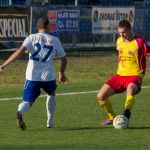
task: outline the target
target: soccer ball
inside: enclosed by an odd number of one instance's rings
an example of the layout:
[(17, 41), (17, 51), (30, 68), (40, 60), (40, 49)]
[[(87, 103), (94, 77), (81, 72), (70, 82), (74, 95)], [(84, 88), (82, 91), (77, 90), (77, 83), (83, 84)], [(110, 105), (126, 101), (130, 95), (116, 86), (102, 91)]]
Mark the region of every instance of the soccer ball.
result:
[(124, 129), (128, 128), (128, 125), (129, 121), (126, 117), (122, 115), (119, 115), (115, 117), (113, 121), (113, 125), (115, 129)]

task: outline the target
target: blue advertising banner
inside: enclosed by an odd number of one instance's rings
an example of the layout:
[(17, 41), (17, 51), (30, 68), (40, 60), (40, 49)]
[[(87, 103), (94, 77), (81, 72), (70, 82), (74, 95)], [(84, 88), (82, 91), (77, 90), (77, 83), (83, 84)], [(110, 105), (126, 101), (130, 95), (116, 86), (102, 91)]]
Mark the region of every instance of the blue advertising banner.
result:
[(71, 32), (76, 33), (80, 32), (81, 33), (91, 33), (92, 31), (92, 18), (91, 20), (92, 9), (90, 8), (78, 8), (73, 10), (73, 9), (68, 7), (66, 8), (60, 8), (54, 7), (56, 8), (42, 7), (33, 7), (32, 10), (32, 16), (33, 14), (32, 21), (32, 33), (36, 33), (37, 31), (36, 25), (37, 23), (38, 18), (44, 15), (44, 16), (49, 18), (51, 23), (49, 27), (52, 34), (56, 35), (56, 33), (60, 34), (64, 32), (70, 33)]
[(72, 32), (79, 32), (80, 26), (80, 10), (57, 10), (55, 11), (48, 11), (48, 17), (51, 21), (50, 22), (50, 28), (52, 32), (65, 32), (63, 31)]

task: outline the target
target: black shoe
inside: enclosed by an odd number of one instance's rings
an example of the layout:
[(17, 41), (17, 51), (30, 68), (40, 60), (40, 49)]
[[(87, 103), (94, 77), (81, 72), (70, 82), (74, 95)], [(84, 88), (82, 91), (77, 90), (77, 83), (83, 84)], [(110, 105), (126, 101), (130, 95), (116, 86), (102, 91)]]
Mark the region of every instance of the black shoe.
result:
[(26, 126), (24, 121), (23, 120), (22, 115), (20, 111), (18, 111), (17, 114), (17, 123), (20, 129), (22, 130), (26, 130)]
[(131, 115), (131, 111), (129, 109), (125, 109), (124, 111), (124, 115), (127, 119), (128, 117), (128, 121), (130, 119)]

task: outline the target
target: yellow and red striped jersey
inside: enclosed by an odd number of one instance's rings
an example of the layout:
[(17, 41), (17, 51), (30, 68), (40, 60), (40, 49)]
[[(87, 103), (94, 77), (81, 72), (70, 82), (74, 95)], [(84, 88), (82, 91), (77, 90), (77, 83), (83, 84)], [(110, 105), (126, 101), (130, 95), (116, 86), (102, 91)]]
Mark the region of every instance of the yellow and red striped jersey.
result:
[(130, 41), (126, 41), (121, 37), (120, 36), (117, 40), (117, 49), (119, 52), (118, 65), (117, 74), (121, 75), (122, 76), (138, 76), (143, 77), (145, 73), (146, 67), (146, 54), (147, 56), (150, 52), (150, 48), (149, 47), (141, 37), (135, 35)]

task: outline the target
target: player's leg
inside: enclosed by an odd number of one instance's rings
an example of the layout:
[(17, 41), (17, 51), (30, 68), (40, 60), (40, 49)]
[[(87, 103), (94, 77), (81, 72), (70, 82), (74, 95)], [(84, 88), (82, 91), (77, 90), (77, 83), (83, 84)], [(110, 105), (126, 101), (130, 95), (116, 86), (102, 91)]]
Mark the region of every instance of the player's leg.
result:
[(129, 119), (131, 116), (131, 111), (134, 105), (135, 101), (134, 95), (139, 91), (139, 87), (134, 83), (130, 83), (127, 88), (127, 93), (126, 97), (125, 104), (124, 116), (125, 116)]
[(24, 122), (23, 118), (23, 114), (28, 111), (31, 106), (35, 100), (40, 94), (40, 89), (37, 85), (37, 83), (33, 81), (28, 81), (28, 79), (25, 83), (24, 87), (23, 96), (23, 101), (19, 104), (17, 114), (17, 122), (20, 129), (25, 130), (26, 128), (25, 122)]
[(104, 84), (100, 90), (97, 96), (98, 100), (99, 103), (103, 110), (107, 115), (108, 117), (100, 124), (102, 125), (106, 125), (112, 123), (113, 120), (115, 116), (116, 116), (112, 107), (111, 101), (110, 101), (108, 97), (109, 97), (115, 93), (115, 91), (109, 86), (111, 85), (105, 84)]
[(17, 122), (20, 129), (25, 130), (26, 130), (26, 125), (24, 121), (23, 122), (23, 118), (22, 114), (26, 112), (30, 107), (30, 103), (28, 102), (23, 101), (23, 102), (20, 103), (18, 107), (17, 116)]
[(56, 81), (54, 80), (55, 81), (50, 81), (46, 83), (44, 83), (42, 87), (47, 94), (46, 104), (47, 116), (47, 127), (50, 128), (54, 128), (54, 118), (56, 106), (56, 97), (55, 92), (57, 85), (56, 86)]
[(28, 111), (28, 110), (31, 106), (30, 102), (23, 101), (19, 104), (18, 109), (18, 111), (22, 112), (20, 113), (23, 114)]
[(54, 117), (56, 105), (56, 98), (55, 94), (51, 95), (47, 95), (46, 105), (47, 115), (47, 127), (49, 128), (53, 128), (54, 126)]

